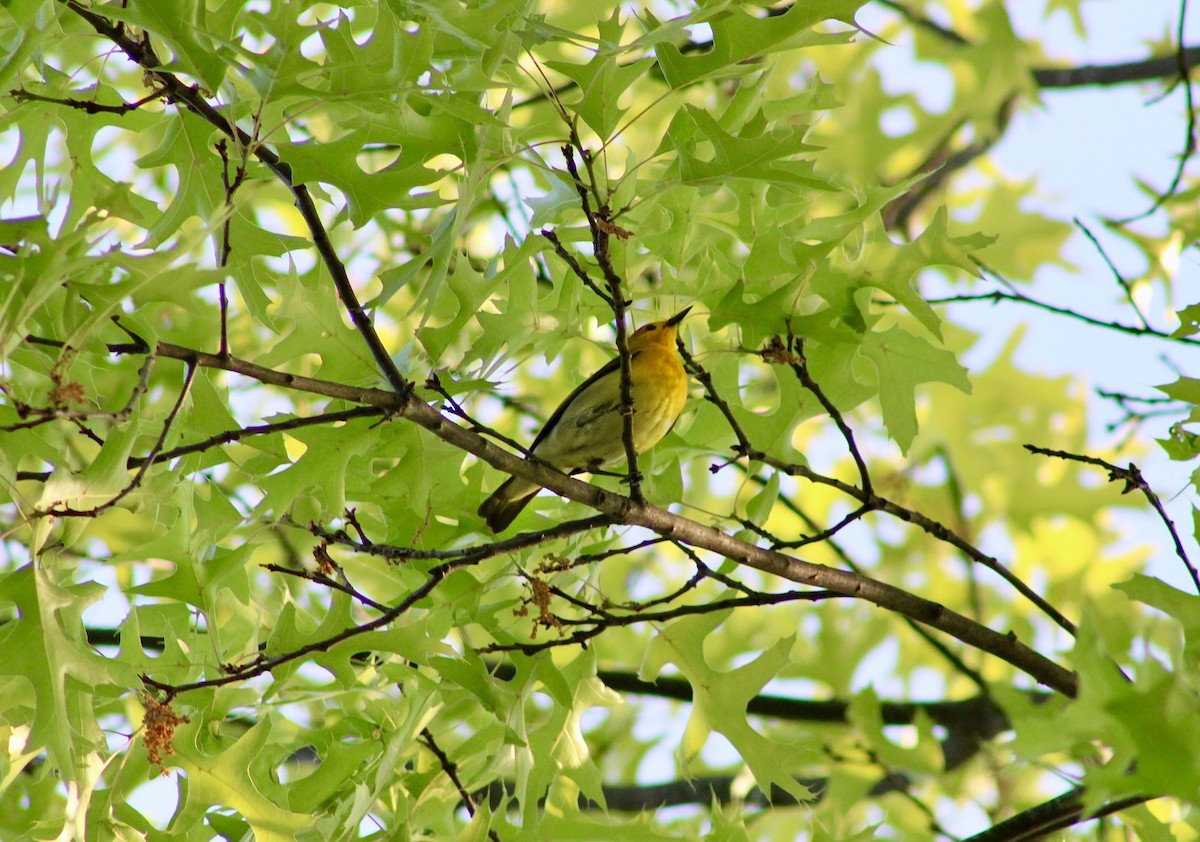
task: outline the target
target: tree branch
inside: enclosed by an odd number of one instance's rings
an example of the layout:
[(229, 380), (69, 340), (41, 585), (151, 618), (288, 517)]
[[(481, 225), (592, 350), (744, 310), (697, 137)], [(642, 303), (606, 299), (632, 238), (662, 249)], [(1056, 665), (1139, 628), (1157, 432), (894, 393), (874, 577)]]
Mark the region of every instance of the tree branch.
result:
[[(1021, 643), (1014, 633), (1004, 634), (985, 627), (937, 603), (919, 597), (877, 580), (798, 559), (777, 551), (760, 548), (683, 517), (564, 475), (551, 467), (513, 455), (466, 428), (461, 427), (411, 393), (402, 394), (369, 388), (360, 388), (280, 372), (233, 357), (225, 357), (159, 342), (155, 352), (161, 357), (179, 359), (198, 366), (237, 372), (264, 383), (343, 399), (388, 410), (390, 414), (416, 423), (447, 443), (477, 456), (497, 469), (533, 482), (572, 500), (586, 504), (619, 523), (641, 526), (657, 533), (715, 553), (736, 562), (788, 580), (866, 600), (909, 617), (999, 657), (1049, 687), (1071, 697), (1077, 692), (1077, 676)], [(958, 546), (964, 544), (948, 531), (908, 510), (882, 500), (879, 508), (922, 526)], [(134, 343), (120, 347), (127, 352), (145, 352), (149, 349)], [(857, 490), (841, 482), (853, 494)]]
[[(734, 449), (738, 455), (752, 461), (760, 462), (788, 475), (801, 477), (836, 489), (871, 510), (887, 513), (905, 522), (914, 524), (927, 533), (957, 548), (969, 558), (991, 570), (1007, 582), (1064, 630), (1074, 635), (1075, 625), (996, 558), (985, 553), (941, 523), (917, 511), (900, 505), (875, 493), (871, 493), (844, 481), (817, 473), (804, 465), (786, 462), (757, 449), (752, 445), (728, 404), (716, 391), (711, 377), (685, 350), (681, 349), (685, 365), (704, 387), (707, 398), (719, 408), (738, 441)], [(770, 353), (769, 345), (767, 352), (756, 352), (762, 355)]]
[(1084, 789), (1075, 788), (1063, 794), (1013, 816), (962, 842), (1032, 842), (1036, 839), (1044, 839), (1051, 833), (1094, 818), (1098, 818), (1152, 800), (1155, 796), (1134, 796), (1112, 802), (1089, 815), (1084, 815), (1082, 806)]
[(330, 274), (340, 297), (352, 321), (369, 348), (379, 369), (397, 394), (408, 394), (413, 386), (399, 371), (359, 301), (344, 264), (338, 255), (306, 186), (294, 183), (291, 166), (282, 161), (278, 155), (227, 119), (215, 108), (207, 102), (198, 86), (190, 87), (181, 82), (175, 75), (162, 69), (162, 63), (147, 41), (136, 41), (121, 27), (74, 0), (63, 0), (70, 9), (90, 24), (96, 32), (113, 42), (134, 62), (144, 68), (171, 100), (182, 103), (187, 109), (248, 150), (263, 164), (292, 192), (296, 206), (312, 236), (313, 244)]
[(1063, 89), (1094, 86), (1111, 86), (1169, 78), (1178, 74), (1181, 58), (1189, 69), (1200, 63), (1200, 46), (1192, 46), (1167, 56), (1161, 56), (1115, 64), (1099, 65), (1087, 65), (1058, 68), (1045, 67), (1032, 69), (1033, 78), (1041, 89)]
[(1173, 522), (1167, 514), (1160, 500), (1145, 480), (1139, 468), (1133, 462), (1123, 468), (1096, 457), (1040, 447), (1026, 443), (1025, 448), (1032, 453), (1099, 466), (1108, 471), (1110, 482), (1124, 482), (1123, 494), (1136, 489), (1144, 495), (1161, 519), (1173, 541), (1176, 554), (1180, 558), (1191, 578), (1199, 594), (1200, 592), (1200, 573), (1190, 559), (1184, 547)]

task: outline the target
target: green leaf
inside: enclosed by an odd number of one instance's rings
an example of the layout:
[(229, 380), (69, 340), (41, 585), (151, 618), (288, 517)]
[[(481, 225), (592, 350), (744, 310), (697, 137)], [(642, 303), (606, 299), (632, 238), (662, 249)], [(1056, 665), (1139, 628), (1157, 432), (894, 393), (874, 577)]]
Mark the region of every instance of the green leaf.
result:
[(726, 131), (707, 113), (693, 106), (687, 106), (674, 117), (662, 146), (673, 149), (678, 157), (678, 176), (684, 184), (722, 183), (728, 179), (745, 178), (794, 188), (799, 187), (829, 191), (834, 187), (828, 180), (816, 174), (814, 166), (810, 162), (789, 160), (792, 156), (813, 151), (817, 148), (805, 142), (803, 130), (778, 127), (762, 133), (751, 126), (736, 135)]
[(719, 12), (711, 17), (703, 15), (693, 18), (692, 23), (709, 22), (713, 34), (711, 50), (685, 57), (673, 43), (658, 44), (657, 51), (660, 65), (669, 84), (677, 89), (747, 62), (753, 58), (784, 50), (817, 44), (846, 43), (849, 39), (849, 33), (835, 35), (810, 31), (814, 24), (831, 18), (849, 23), (865, 0), (822, 0), (793, 4), (782, 15), (756, 16), (737, 8)]
[(185, 221), (195, 215), (206, 222), (224, 202), (224, 191), (218, 167), (213, 165), (220, 160), (210, 146), (214, 129), (199, 120), (185, 119), (181, 117), (163, 123), (159, 146), (153, 151), (143, 155), (134, 162), (142, 169), (170, 168), (179, 180), (178, 190), (173, 191), (169, 206), (161, 214), (147, 234), (146, 246), (158, 246), (181, 229)]
[(780, 480), (778, 472), (772, 472), (766, 484), (759, 493), (747, 503), (746, 510), (748, 520), (758, 526), (765, 525), (778, 500), (780, 489)]
[(1200, 304), (1193, 304), (1175, 312), (1181, 324), (1170, 334), (1174, 337), (1183, 337), (1192, 336), (1200, 331)]
[(971, 259), (971, 254), (994, 242), (996, 238), (977, 234), (958, 237), (951, 236), (948, 231), (948, 214), (945, 207), (939, 207), (925, 230), (914, 240), (902, 246), (887, 248), (882, 244), (887, 238), (880, 232), (872, 243), (873, 253), (882, 259), (876, 260), (862, 283), (883, 290), (904, 306), (926, 328), (936, 337), (941, 338), (940, 319), (932, 308), (916, 290), (914, 282), (922, 270), (932, 266), (948, 266), (960, 269), (972, 275), (978, 275), (978, 270)]
[(308, 814), (294, 812), (265, 793), (274, 762), (282, 759), (280, 746), (274, 745), (273, 718), (267, 716), (230, 744), (219, 747), (215, 753), (205, 750), (201, 736), (203, 732), (197, 723), (182, 726), (175, 732), (175, 754), (164, 759), (169, 765), (187, 772), (187, 787), (181, 787), (180, 801), (171, 825), (185, 828), (204, 824), (204, 814), (211, 804), (221, 804), (233, 809), (250, 825), (256, 840), (263, 842), (283, 842), (294, 839), (298, 833), (309, 826), (311, 818)]
[(81, 473), (74, 474), (64, 469), (55, 472), (44, 486), (39, 507), (48, 510), (62, 508), (81, 510), (91, 510), (106, 504), (131, 484), (133, 477), (127, 466), (132, 449), (139, 437), (138, 422), (136, 418), (113, 430), (97, 455)]
[(891, 328), (885, 331), (867, 334), (852, 367), (857, 382), (877, 387), (884, 420), (890, 436), (904, 452), (908, 450), (917, 432), (916, 387), (922, 383), (937, 382), (946, 383), (968, 394), (971, 388), (966, 369), (959, 364), (952, 352), (938, 348), (900, 328)]
[(193, 76), (209, 91), (217, 91), (224, 77), (225, 68), (220, 49), (208, 36), (207, 7), (199, 0), (184, 0), (164, 4), (152, 2), (136, 2), (124, 7), (104, 8), (104, 14), (113, 19), (122, 20), (146, 31), (167, 44), (174, 60), (165, 64), (164, 69)]
[[(623, 93), (655, 64), (655, 59), (647, 57), (621, 64), (619, 54), (610, 47), (597, 50), (585, 65), (562, 61), (546, 61), (546, 66), (566, 76), (574, 82), (582, 93), (582, 99), (572, 107), (603, 141), (609, 139), (626, 112), (618, 105)], [(614, 46), (619, 44), (621, 26), (619, 22), (620, 10), (615, 8), (608, 21), (600, 25), (605, 31), (604, 39)]]
[(422, 154), (404, 155), (394, 163), (376, 172), (366, 172), (357, 162), (370, 140), (366, 130), (353, 131), (334, 141), (293, 143), (286, 151), (286, 159), (292, 167), (296, 184), (324, 183), (337, 188), (346, 196), (351, 221), (357, 227), (364, 225), (374, 215), (388, 208), (411, 205), (410, 196), (415, 189), (436, 182), (442, 174), (426, 168)]
[(1194, 405), (1200, 405), (1200, 380), (1181, 376), (1174, 382), (1155, 387), (1172, 399)]
[(682, 760), (687, 764), (698, 755), (710, 731), (717, 731), (732, 743), (764, 792), (777, 785), (803, 802), (813, 796), (798, 782), (791, 752), (773, 750), (771, 741), (750, 725), (746, 717), (747, 705), (788, 661), (794, 638), (782, 638), (751, 661), (728, 673), (721, 673), (710, 666), (703, 652), (705, 638), (728, 616), (728, 612), (714, 612), (708, 615), (682, 618), (671, 623), (657, 634), (638, 674), (644, 680), (652, 680), (666, 663), (675, 663), (693, 688), (692, 710), (681, 749)]
[[(1154, 577), (1137, 574), (1128, 580), (1112, 586), (1131, 598), (1162, 611), (1179, 623), (1185, 635), (1184, 653), (1189, 671), (1200, 667), (1200, 596), (1185, 593)], [(1200, 516), (1200, 512), (1194, 509), (1194, 516)]]
[(93, 695), (101, 689), (133, 685), (137, 680), (130, 666), (110, 662), (96, 654), (85, 638), (82, 611), (102, 597), (104, 589), (95, 584), (61, 586), (42, 568), (48, 557), (41, 562), (28, 564), (0, 577), (0, 602), (15, 607), (19, 616), (0, 625), (0, 659), (8, 676), (23, 679), (15, 684), (10, 683), (0, 708), (11, 721), (27, 721), (31, 727), (27, 744), (48, 749), (52, 764), (66, 777), (73, 777), (85, 751), (98, 751), (104, 743), (91, 710)]
[[(910, 748), (901, 747), (887, 737), (880, 699), (873, 688), (867, 688), (854, 695), (848, 708), (847, 717), (864, 735), (873, 757), (886, 767), (912, 769), (935, 776), (943, 767), (942, 753), (932, 735), (927, 732), (917, 746)], [(929, 720), (924, 717), (923, 725), (928, 728)]]

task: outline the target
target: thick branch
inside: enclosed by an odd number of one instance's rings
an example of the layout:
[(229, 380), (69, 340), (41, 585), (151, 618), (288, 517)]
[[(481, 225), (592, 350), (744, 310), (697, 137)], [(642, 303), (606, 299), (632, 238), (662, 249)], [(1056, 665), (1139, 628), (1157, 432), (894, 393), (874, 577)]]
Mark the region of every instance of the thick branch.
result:
[(1178, 75), (1180, 55), (1189, 67), (1195, 67), (1200, 60), (1200, 46), (1191, 46), (1171, 55), (1107, 65), (1088, 65), (1059, 68), (1035, 68), (1032, 73), (1034, 79), (1042, 89), (1056, 89), (1091, 86), (1108, 86), (1170, 78)]
[(1098, 818), (1152, 800), (1151, 796), (1133, 796), (1108, 804), (1091, 814), (1083, 814), (1083, 788), (1075, 788), (1063, 794), (1015, 815), (963, 841), (966, 842), (1021, 842), (1048, 838), (1048, 834), (1094, 818)]
[(719, 531), (646, 503), (640, 503), (559, 473), (549, 467), (513, 456), (468, 430), (455, 425), (431, 407), (409, 396), (398, 414), (422, 426), (445, 441), (480, 458), (499, 470), (530, 480), (558, 494), (590, 506), (622, 523), (639, 526), (776, 576), (813, 587), (822, 588), (866, 600), (943, 631), (968, 644), (994, 654), (1048, 686), (1071, 697), (1077, 692), (1077, 676), (1047, 659), (1020, 642), (1013, 633), (1000, 634), (940, 605), (873, 579), (794, 558), (784, 554), (756, 547)]
[[(529, 480), (560, 495), (588, 505), (620, 523), (639, 526), (784, 579), (862, 599), (904, 615), (999, 657), (1052, 689), (1072, 697), (1077, 691), (1077, 676), (1020, 642), (1014, 633), (1003, 634), (983, 626), (939, 604), (878, 581), (846, 571), (838, 570), (751, 545), (717, 530), (646, 503), (641, 503), (562, 474), (551, 467), (508, 453), (472, 431), (458, 425), (412, 393), (398, 394), (377, 389), (361, 388), (278, 372), (243, 360), (186, 349), (160, 342), (156, 349), (158, 356), (184, 360), (200, 366), (237, 372), (265, 383), (385, 408), (394, 415), (416, 423), (447, 443), (473, 454), (499, 470)], [(905, 520), (912, 520), (912, 513), (900, 508)], [(143, 350), (132, 344), (126, 350), (135, 352)]]

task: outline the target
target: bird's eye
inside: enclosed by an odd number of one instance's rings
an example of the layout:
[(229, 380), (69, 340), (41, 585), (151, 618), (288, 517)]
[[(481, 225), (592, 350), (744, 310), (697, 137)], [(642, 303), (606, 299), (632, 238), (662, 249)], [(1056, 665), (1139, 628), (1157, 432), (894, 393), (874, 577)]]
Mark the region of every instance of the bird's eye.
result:
[(655, 330), (658, 326), (655, 324), (650, 324), (641, 328), (641, 332), (649, 332)]

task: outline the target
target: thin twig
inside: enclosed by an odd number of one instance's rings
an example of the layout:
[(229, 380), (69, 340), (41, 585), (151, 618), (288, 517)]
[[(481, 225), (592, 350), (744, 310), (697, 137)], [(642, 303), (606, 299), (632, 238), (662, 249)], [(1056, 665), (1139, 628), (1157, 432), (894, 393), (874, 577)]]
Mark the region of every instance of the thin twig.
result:
[(663, 622), (685, 616), (698, 615), (742, 607), (771, 605), (797, 601), (815, 601), (845, 597), (846, 594), (825, 590), (791, 591), (780, 594), (764, 594), (726, 599), (707, 603), (678, 606), (666, 611), (623, 615), (615, 615), (605, 612), (595, 606), (588, 606), (605, 615), (603, 621), (559, 619), (563, 625), (589, 624), (590, 628), (582, 629), (560, 639), (537, 643), (492, 644), (477, 650), (483, 654), (512, 651), (518, 651), (527, 655), (557, 647), (583, 645), (610, 627), (625, 626), (648, 622)]
[(1173, 541), (1176, 553), (1186, 568), (1199, 594), (1200, 592), (1200, 573), (1190, 559), (1173, 522), (1167, 514), (1160, 500), (1145, 480), (1139, 468), (1132, 462), (1126, 467), (1122, 468), (1097, 457), (1073, 453), (1026, 444), (1024, 448), (1033, 453), (1098, 466), (1108, 471), (1110, 482), (1123, 482), (1125, 485), (1122, 494), (1138, 489), (1144, 495), (1155, 510), (1166, 527)]
[[(838, 429), (859, 472), (862, 492), (869, 497), (874, 494), (870, 475), (864, 458), (858, 448), (853, 432), (840, 411), (826, 395), (809, 371), (806, 359), (803, 352), (803, 339), (792, 333), (789, 320), (788, 331), (787, 356), (785, 360), (802, 385), (815, 396)], [(762, 353), (764, 361), (771, 362), (778, 360), (772, 356), (770, 347)]]
[(601, 203), (594, 212), (589, 201), (588, 185), (582, 180), (575, 160), (574, 149), (578, 149), (581, 157), (588, 168), (591, 188), (598, 196), (595, 174), (591, 169), (591, 158), (579, 139), (573, 123), (570, 128), (572, 142), (562, 148), (567, 168), (574, 182), (591, 232), (594, 255), (604, 277), (609, 295), (608, 300), (614, 315), (620, 379), (619, 388), (621, 414), (623, 419), (622, 438), (627, 464), (627, 478), (630, 498), (636, 502), (643, 502), (637, 452), (633, 437), (633, 415), (635, 411), (632, 394), (631, 356), (628, 346), (626, 303), (621, 279), (612, 266), (610, 248), (610, 223), (608, 205)]
[[(1200, 347), (1200, 339), (1172, 334), (1158, 329), (1095, 318), (1071, 309), (1050, 304), (1018, 291), (998, 273), (977, 259), (972, 258), (981, 271), (1006, 287), (1008, 291), (996, 290), (988, 293), (956, 295), (925, 299), (927, 303), (933, 305), (941, 304), (987, 302), (995, 304), (1004, 301), (1011, 301), (1077, 320), (1090, 325), (1135, 336), (1147, 336), (1166, 341)], [(884, 306), (895, 306), (893, 301), (879, 300), (875, 302)]]
[(564, 522), (547, 529), (522, 533), (507, 539), (450, 550), (428, 550), (375, 543), (366, 543), (352, 538), (343, 531), (331, 531), (313, 523), (305, 528), (314, 535), (333, 544), (344, 546), (355, 551), (372, 555), (392, 561), (431, 560), (455, 560), (474, 563), (493, 556), (509, 553), (572, 535), (584, 533), (611, 523), (611, 519), (602, 514), (588, 518)]
[(837, 521), (836, 523), (817, 532), (806, 535), (798, 539), (786, 540), (772, 539), (778, 548), (796, 549), (818, 543), (826, 542), (849, 525), (858, 521), (875, 509), (865, 503), (860, 505)]
[[(422, 740), (436, 758), (443, 771), (454, 785), (465, 808), (470, 816), (474, 817), (477, 811), (477, 805), (475, 799), (464, 786), (458, 775), (458, 767), (439, 746), (428, 727), (424, 727), (421, 732)], [(494, 842), (500, 842), (500, 838), (495, 830), (489, 827), (487, 836)]]
[[(232, 252), (231, 225), (234, 212), (234, 197), (236, 192), (244, 182), (247, 174), (245, 150), (237, 166), (234, 177), (230, 179), (228, 151), (226, 139), (222, 138), (215, 144), (222, 161), (222, 171), (221, 176), (225, 194), (225, 210), (223, 224), (219, 264), (223, 271), (227, 266)], [(219, 355), (225, 356), (230, 353), (228, 339), (228, 301), (225, 277), (223, 275), (218, 287), (220, 318), (220, 334)]]
[(71, 98), (56, 98), (39, 95), (23, 89), (13, 89), (8, 92), (16, 101), (34, 101), (60, 105), (81, 110), (89, 114), (107, 113), (122, 116), (138, 109), (148, 103), (164, 96), (165, 91), (157, 88), (145, 97), (132, 103), (122, 103), (118, 105), (107, 105), (88, 100), (83, 100)]
[(1138, 317), (1144, 329), (1150, 329), (1150, 325), (1134, 298), (1132, 287), (1119, 271), (1103, 247), (1093, 233), (1078, 217), (1074, 217), (1073, 222), (1086, 236), (1100, 255), (1110, 270), (1115, 280), (1122, 289), (1128, 302)]
[(1157, 196), (1153, 204), (1145, 211), (1139, 214), (1114, 221), (1115, 225), (1124, 225), (1148, 217), (1164, 205), (1166, 201), (1175, 195), (1182, 181), (1186, 165), (1196, 148), (1196, 116), (1190, 76), (1191, 65), (1188, 51), (1183, 46), (1188, 0), (1180, 0), (1180, 8), (1177, 21), (1176, 36), (1175, 67), (1178, 81), (1184, 88), (1186, 116), (1186, 133), (1184, 145), (1175, 172), (1167, 190)]
[(272, 563), (262, 565), (262, 569), (272, 572), (302, 579), (344, 593), (361, 604), (381, 612), (389, 611), (389, 606), (379, 602), (362, 593), (345, 581), (339, 581), (320, 572), (288, 567)]
[[(36, 518), (49, 516), (56, 517), (95, 517), (115, 505), (139, 487), (153, 460), (151, 458), (140, 466), (130, 481), (124, 488), (111, 498), (91, 509), (77, 509), (54, 502), (47, 508), (33, 511), (29, 517)], [(162, 429), (150, 452), (151, 457), (161, 449), (180, 410), (191, 389), (198, 367), (195, 363), (188, 363), (183, 385), (172, 408), (163, 424)]]
[[(214, 447), (237, 442), (250, 437), (273, 434), (311, 426), (333, 424), (357, 418), (385, 415), (383, 408), (365, 406), (350, 409), (259, 425), (253, 425), (216, 434), (201, 441), (145, 456), (130, 456), (126, 462), (127, 468), (133, 470), (147, 463), (156, 464), (168, 461), (184, 455), (206, 451)], [(30, 480), (45, 481), (50, 478), (51, 472), (18, 471), (17, 480)]]
[(515, 450), (529, 456), (528, 448), (522, 444), (474, 418), (449, 392), (442, 383), (436, 371), (431, 370), (425, 382), (425, 386), (438, 394), (444, 401), (449, 414), (466, 422), (472, 430), (482, 435), (486, 435), (511, 447)]
[(539, 232), (554, 246), (556, 254), (565, 261), (577, 277), (595, 294), (611, 307), (613, 306), (613, 299), (599, 287), (575, 257), (563, 245), (553, 229), (545, 228)]
[(472, 563), (467, 561), (454, 561), (437, 566), (430, 570), (424, 583), (412, 591), (400, 602), (372, 621), (345, 629), (341, 632), (303, 646), (275, 657), (260, 655), (249, 664), (227, 668), (227, 674), (221, 677), (176, 685), (158, 681), (146, 675), (139, 676), (143, 683), (164, 693), (167, 701), (183, 693), (198, 689), (219, 687), (249, 679), (316, 652), (327, 651), (337, 644), (383, 627), (394, 621), (427, 596), (449, 573)]

